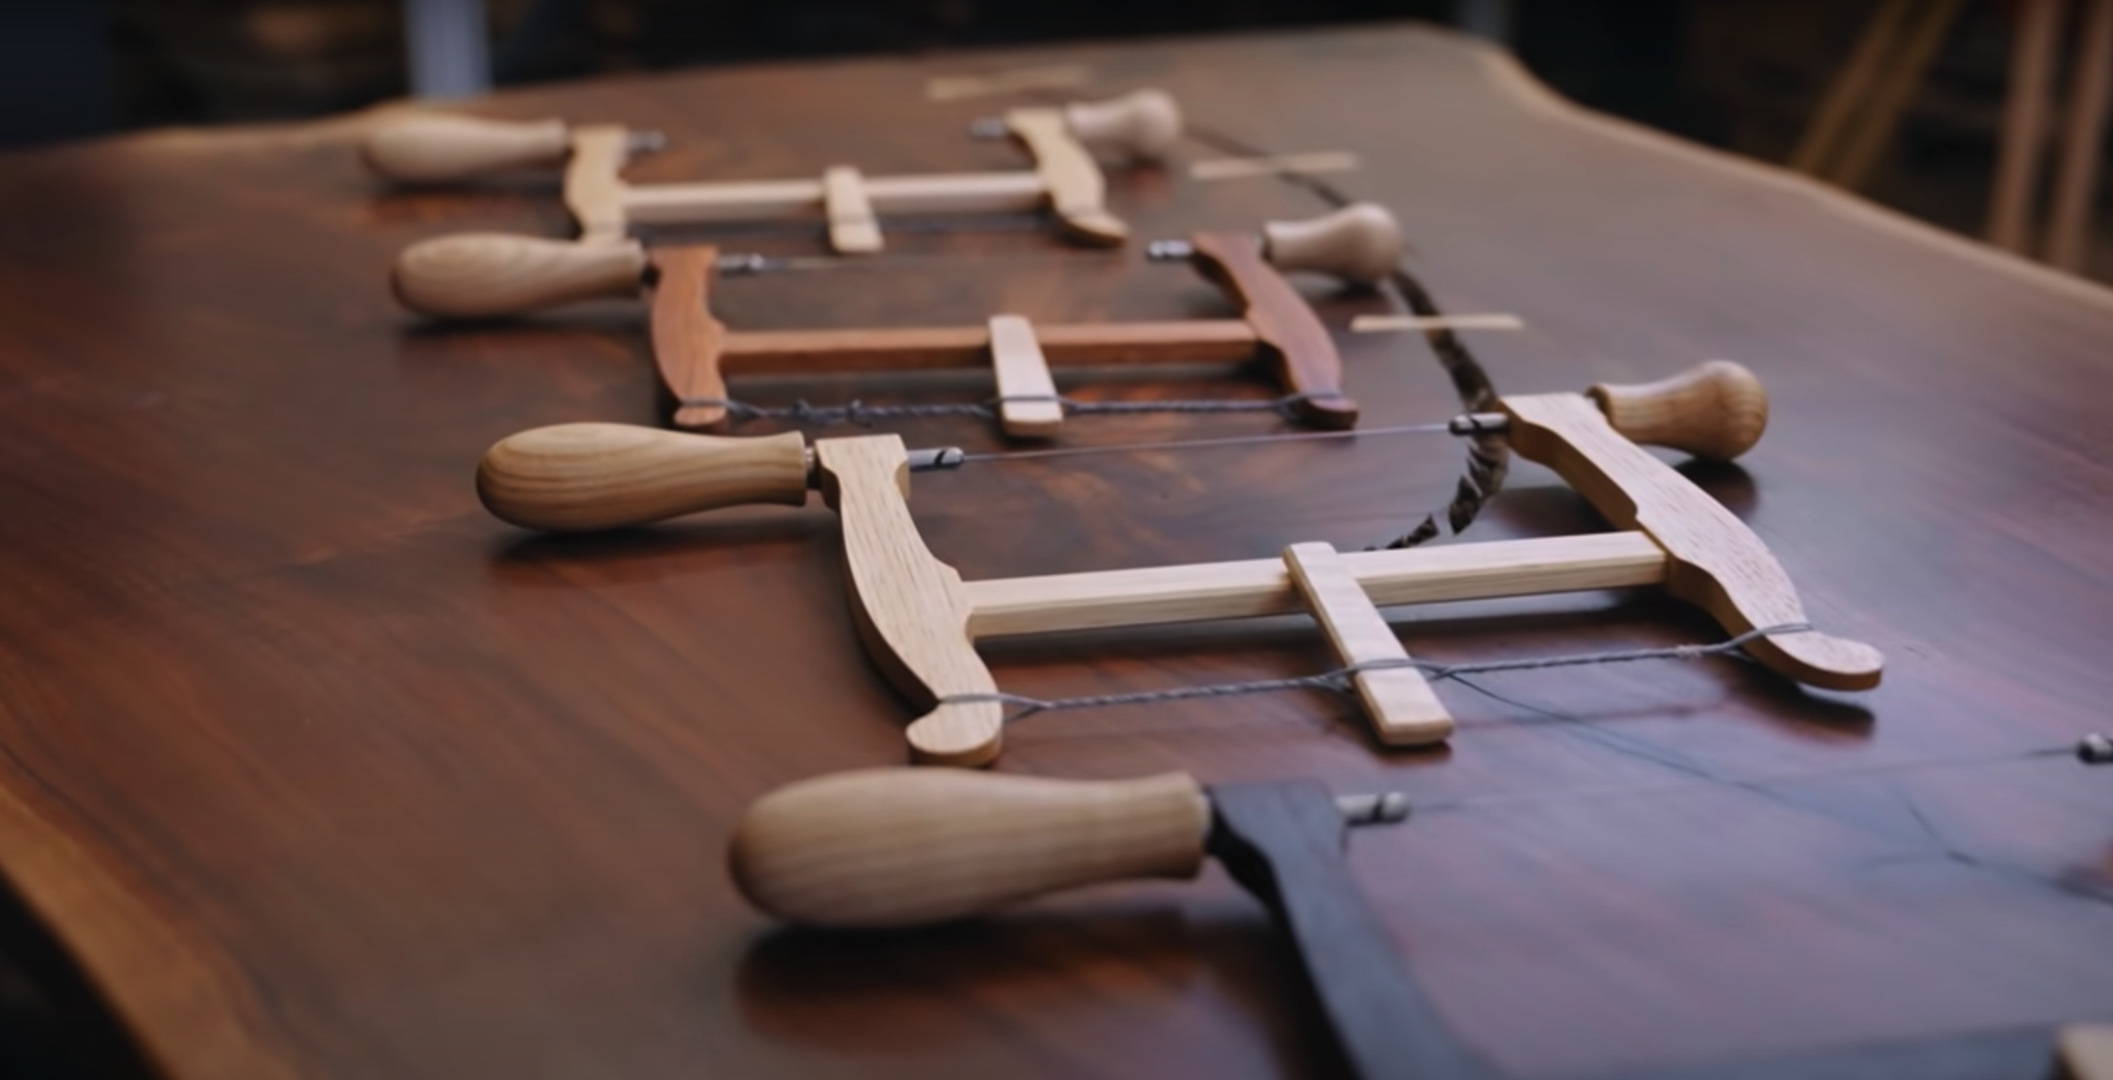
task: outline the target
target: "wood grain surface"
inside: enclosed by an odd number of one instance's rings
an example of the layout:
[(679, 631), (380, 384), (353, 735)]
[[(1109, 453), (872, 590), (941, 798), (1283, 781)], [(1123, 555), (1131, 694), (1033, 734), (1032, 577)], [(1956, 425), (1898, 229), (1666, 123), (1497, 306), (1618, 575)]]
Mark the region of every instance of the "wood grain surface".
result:
[[(515, 322), (440, 330), (400, 311), (385, 276), (403, 244), (461, 229), (568, 235), (554, 187), (390, 190), (357, 162), (361, 117), (321, 124), (125, 138), (0, 157), (0, 814), (0, 871), (156, 1067), (172, 1076), (1307, 1076), (1340, 1070), (1293, 958), (1256, 903), (1223, 877), (1090, 888), (980, 922), (910, 936), (841, 938), (782, 931), (738, 901), (723, 860), (732, 822), (763, 791), (829, 770), (900, 763), (909, 708), (868, 664), (847, 604), (837, 517), (821, 506), (748, 508), (605, 538), (538, 538), (493, 521), (472, 492), (472, 466), (492, 440), (533, 424), (662, 418), (637, 303), (617, 300)], [(1008, 730), (1004, 771), (1076, 778), (1320, 779), (1339, 793), (1401, 788), (1421, 806), (1410, 824), (1356, 836), (1347, 858), (1440, 1011), (1465, 1041), (1513, 1075), (1986, 1076), (1991, 1053), (2044, 1062), (2050, 1024), (2113, 1014), (2113, 776), (2050, 751), (2104, 726), (2113, 689), (2111, 294), (1764, 170), (1561, 105), (1495, 53), (1435, 31), (1378, 29), (743, 68), (538, 88), (475, 103), (475, 113), (664, 129), (674, 144), (628, 171), (636, 182), (812, 175), (845, 160), (872, 174), (1017, 168), (1018, 148), (964, 138), (964, 124), (1003, 102), (925, 102), (926, 79), (1077, 62), (1095, 71), (1088, 97), (1165, 86), (1191, 121), (1272, 151), (1348, 150), (1363, 166), (1336, 179), (1399, 215), (1419, 274), (1445, 309), (1517, 313), (1525, 330), (1470, 338), (1504, 394), (1647, 380), (1720, 356), (1751, 366), (1774, 396), (1767, 438), (1736, 465), (1683, 467), (1770, 545), (1820, 628), (1885, 650), (1886, 684), (1867, 695), (1809, 693), (1731, 659), (1493, 675), (1444, 691), (1460, 726), (1445, 751), (1383, 750), (1345, 698), (1292, 694), (1037, 716)], [(1354, 552), (1446, 498), (1461, 448), (1435, 435), (989, 464), (916, 477), (909, 504), (934, 553), (971, 579), (1259, 558), (1308, 540)], [(1187, 271), (1070, 247), (1038, 227), (931, 231), (889, 225), (888, 252), (849, 268), (724, 281), (713, 307), (742, 329), (973, 324), (995, 310), (1046, 322), (1231, 317), (1222, 295)], [(1310, 618), (1076, 633), (983, 645), (1004, 689), (1049, 697), (1311, 672), (1332, 661)], [(1389, 612), (1411, 655), (1442, 661), (1717, 639), (1703, 614), (1648, 590), (1440, 605)], [(1160, 168), (1109, 173), (1109, 206), (1142, 239), (1314, 214), (1315, 200), (1276, 178), (1193, 184), (1186, 161), (1225, 153), (1187, 142)], [(1337, 334), (1347, 380), (1370, 426), (1444, 418), (1455, 403), (1420, 337)], [(743, 380), (745, 399), (970, 400), (988, 393), (988, 372)], [(1523, 464), (1469, 539), (1562, 535), (1608, 528), (1547, 472)], [(1088, 444), (1257, 432), (1280, 422), (1244, 415), (1080, 418), (1066, 438)], [(1270, 394), (1251, 378), (1151, 368), (1144, 380), (1057, 373), (1065, 392), (1104, 396)], [(962, 417), (901, 424), (908, 443), (999, 447), (990, 424)], [(725, 248), (821, 251), (822, 226), (711, 232)], [(1304, 283), (1334, 327), (1389, 303)]]

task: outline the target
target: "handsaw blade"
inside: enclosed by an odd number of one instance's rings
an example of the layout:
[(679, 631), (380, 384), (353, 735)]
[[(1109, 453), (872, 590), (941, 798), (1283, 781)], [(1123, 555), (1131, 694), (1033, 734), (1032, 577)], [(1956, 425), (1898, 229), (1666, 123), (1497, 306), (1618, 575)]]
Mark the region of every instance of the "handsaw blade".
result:
[(1209, 788), (1214, 818), (1207, 846), (1238, 882), (1261, 900), (1290, 932), (1314, 988), (1349, 1061), (1360, 1076), (1455, 1080), (1494, 1077), (1494, 1071), (1454, 1038), (1430, 1002), (1408, 974), (1383, 924), (1369, 907), (1342, 860), (1346, 828), (1343, 812), (1324, 788), (1314, 783), (1221, 785)]

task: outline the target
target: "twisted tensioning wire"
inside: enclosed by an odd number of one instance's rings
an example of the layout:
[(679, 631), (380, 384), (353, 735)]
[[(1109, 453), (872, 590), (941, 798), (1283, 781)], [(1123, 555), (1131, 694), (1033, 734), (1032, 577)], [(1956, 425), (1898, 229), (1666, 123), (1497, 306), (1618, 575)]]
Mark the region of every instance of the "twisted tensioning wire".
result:
[(997, 702), (1021, 708), (1007, 720), (1017, 720), (1041, 712), (1167, 702), (1294, 690), (1353, 691), (1358, 673), (1405, 668), (1422, 671), (1432, 682), (1483, 673), (1662, 660), (1687, 660), (1732, 653), (1757, 640), (1771, 636), (1812, 631), (1809, 623), (1783, 623), (1754, 629), (1715, 643), (1642, 648), (1451, 664), (1405, 658), (1368, 661), (1309, 675), (1053, 699), (1045, 699), (999, 691), (946, 694), (937, 699), (939, 705)]

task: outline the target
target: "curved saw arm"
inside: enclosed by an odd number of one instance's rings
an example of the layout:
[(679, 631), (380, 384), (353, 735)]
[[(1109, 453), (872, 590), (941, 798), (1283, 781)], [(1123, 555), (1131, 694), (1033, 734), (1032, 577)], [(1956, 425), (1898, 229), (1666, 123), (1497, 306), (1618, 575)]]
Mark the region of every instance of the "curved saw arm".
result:
[(1195, 262), (1200, 271), (1235, 295), (1243, 305), (1244, 315), (1263, 348), (1273, 356), (1281, 382), (1291, 393), (1310, 395), (1295, 406), (1303, 419), (1316, 426), (1334, 428), (1354, 427), (1358, 413), (1355, 403), (1341, 394), (1341, 362), (1330, 335), (1312, 308), (1266, 259), (1263, 239), (1250, 235), (1227, 233), (1200, 233), (1192, 238)]
[(649, 257), (656, 271), (650, 298), (650, 331), (654, 360), (663, 385), (677, 405), (672, 422), (683, 428), (711, 428), (725, 421), (727, 410), (721, 403), (728, 394), (721, 363), (728, 331), (710, 310), (710, 296), (718, 254), (712, 246), (684, 245), (654, 248)]
[(897, 435), (825, 439), (814, 444), (816, 477), (827, 502), (839, 513), (854, 615), (870, 656), (902, 693), (927, 712), (906, 731), (914, 756), (932, 763), (970, 766), (988, 763), (998, 753), (1003, 711), (996, 701), (938, 704), (950, 695), (995, 694), (995, 680), (974, 647), (967, 627), (973, 608), (959, 573), (933, 556), (924, 544), (905, 502), (909, 474), (906, 447)]
[(577, 224), (581, 241), (621, 240), (628, 232), (627, 197), (628, 187), (619, 174), (629, 158), (633, 141), (630, 131), (618, 125), (591, 125), (578, 127), (572, 130), (570, 157), (565, 169), (563, 201)]
[(1105, 180), (1088, 150), (1071, 134), (1061, 112), (1056, 109), (1018, 109), (1006, 115), (1006, 127), (1030, 151), (1051, 206), (1070, 236), (1093, 245), (1119, 245), (1127, 239), (1129, 227), (1105, 208)]
[(1019, 108), (1004, 115), (1003, 127), (1029, 151), (1051, 207), (1073, 238), (1092, 245), (1120, 245), (1128, 236), (1128, 227), (1105, 208), (1105, 180), (1088, 144), (1115, 150), (1133, 158), (1155, 158), (1179, 137), (1183, 121), (1173, 99), (1160, 91), (1144, 90), (1103, 102), (1074, 104), (1060, 108)]
[[(1552, 468), (1617, 527), (1640, 530), (1667, 552), (1666, 588), (1675, 596), (1702, 607), (1733, 636), (1771, 626), (1806, 623), (1806, 614), (1786, 572), (1763, 543), (1746, 525), (1693, 483), (1616, 430), (1601, 407), (1628, 395), (1620, 387), (1595, 387), (1592, 398), (1576, 393), (1506, 396), (1499, 406), (1509, 417), (1511, 446), (1522, 456)], [(1860, 690), (1878, 685), (1884, 656), (1870, 645), (1811, 630), (1760, 637), (1745, 648), (1769, 668), (1800, 682), (1831, 689)], [(1756, 400), (1760, 385), (1740, 366), (1719, 361), (1706, 366), (1682, 387), (1667, 384), (1656, 393), (1714, 394), (1726, 412), (1738, 414), (1740, 400)], [(1748, 424), (1758, 438), (1759, 423)]]

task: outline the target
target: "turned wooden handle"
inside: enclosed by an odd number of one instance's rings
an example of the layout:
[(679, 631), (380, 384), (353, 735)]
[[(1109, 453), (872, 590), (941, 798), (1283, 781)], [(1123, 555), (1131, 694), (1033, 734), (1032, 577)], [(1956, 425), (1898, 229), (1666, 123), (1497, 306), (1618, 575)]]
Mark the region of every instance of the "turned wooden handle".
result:
[(1390, 211), (1376, 203), (1360, 202), (1323, 216), (1300, 221), (1275, 221), (1264, 224), (1265, 254), (1271, 264), (1284, 271), (1304, 270), (1331, 274), (1353, 282), (1368, 284), (1383, 280), (1396, 270), (1402, 257), (1403, 243), (1399, 226)]
[(587, 422), (556, 425), (519, 432), (495, 443), (480, 461), (476, 483), (479, 496), (494, 516), (527, 528), (557, 531), (584, 531), (639, 524), (708, 509), (751, 503), (801, 504), (807, 496), (809, 468), (804, 436), (796, 431), (761, 437), (724, 437), (687, 434), (625, 424)]
[(1730, 461), (1752, 447), (1762, 436), (1768, 419), (1768, 396), (1758, 378), (1742, 365), (1726, 360), (1712, 360), (1670, 377), (1649, 383), (1629, 385), (1597, 384), (1587, 391), (1616, 430), (1633, 442), (1676, 449), (1707, 460)]
[(790, 784), (755, 801), (738, 825), (728, 851), (732, 877), (752, 905), (790, 922), (829, 927), (900, 927), (957, 918), (1055, 890), (1134, 877), (1192, 877), (1201, 865), (1211, 812), (1205, 792), (1186, 774), (1172, 773), (1125, 781), (1072, 781), (999, 775), (946, 768), (884, 768), (841, 773)]
[(643, 247), (636, 240), (560, 241), (496, 233), (468, 233), (434, 238), (411, 245), (401, 252), (392, 271), (392, 284), (399, 301), (412, 310), (433, 316), (468, 318), (518, 314), (566, 302), (608, 296), (637, 295), (648, 262)]
[(371, 131), (362, 145), (363, 158), (374, 172), (393, 180), (421, 183), (442, 182), (513, 169), (561, 164), (569, 150), (569, 136), (565, 123), (554, 119), (524, 122), (491, 120), (443, 114), (401, 118), (380, 124)]
[(1182, 118), (1178, 105), (1171, 96), (1161, 90), (1145, 89), (1103, 101), (1071, 104), (1062, 109), (1067, 127), (1079, 141), (1093, 147), (1118, 151), (1134, 158), (1157, 158), (1181, 138)]

